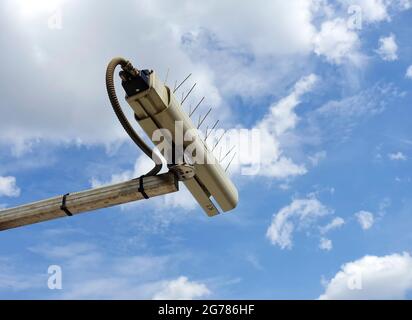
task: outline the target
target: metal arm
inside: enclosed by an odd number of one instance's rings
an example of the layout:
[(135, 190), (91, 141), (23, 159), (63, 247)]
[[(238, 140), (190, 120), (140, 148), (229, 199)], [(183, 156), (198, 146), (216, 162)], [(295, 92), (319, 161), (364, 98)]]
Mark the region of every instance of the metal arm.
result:
[[(149, 197), (153, 197), (178, 191), (178, 181), (176, 177), (173, 173), (167, 173), (155, 176), (147, 176), (142, 179), (142, 185), (138, 179), (84, 191), (69, 194), (65, 196), (60, 196), (0, 211), (0, 231), (50, 220), (65, 217), (99, 209), (144, 199), (144, 193)], [(144, 191), (140, 191), (142, 186)]]

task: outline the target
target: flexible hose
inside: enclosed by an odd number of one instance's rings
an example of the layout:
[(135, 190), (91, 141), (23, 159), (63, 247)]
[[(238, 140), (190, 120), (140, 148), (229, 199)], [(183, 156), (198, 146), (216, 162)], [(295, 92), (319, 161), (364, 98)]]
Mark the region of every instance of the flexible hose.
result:
[(135, 70), (130, 62), (120, 57), (112, 59), (108, 65), (106, 72), (106, 86), (108, 95), (112, 106), (115, 113), (117, 117), (124, 129), (137, 146), (150, 158), (155, 162), (155, 167), (144, 176), (155, 175), (160, 171), (162, 167), (162, 162), (160, 158), (142, 139), (136, 132), (130, 124), (122, 110), (116, 94), (114, 82), (114, 73), (117, 66), (120, 65), (124, 71), (128, 72), (136, 77), (137, 73), (137, 70)]

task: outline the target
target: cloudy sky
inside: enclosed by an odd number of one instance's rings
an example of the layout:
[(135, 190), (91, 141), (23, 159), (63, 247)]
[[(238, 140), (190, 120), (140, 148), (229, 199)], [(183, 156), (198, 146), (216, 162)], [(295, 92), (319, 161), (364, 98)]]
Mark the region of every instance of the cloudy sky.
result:
[[(412, 0), (308, 0), (239, 2), (235, 1), (191, 1), (125, 0), (110, 4), (94, 0), (5, 0), (0, 3), (0, 37), (2, 69), (0, 80), (0, 209), (57, 195), (136, 177), (146, 172), (149, 163), (129, 140), (114, 116), (106, 95), (104, 79), (106, 65), (112, 57), (121, 55), (133, 61), (136, 67), (152, 69), (171, 86), (191, 72), (192, 78), (178, 94), (184, 93), (196, 80), (197, 86), (191, 100), (206, 96), (205, 108), (213, 107), (210, 121), (219, 119), (222, 129), (257, 129), (261, 135), (260, 169), (252, 174), (242, 174), (241, 165), (232, 165), (230, 173), (240, 193), (239, 207), (232, 212), (212, 218), (206, 217), (184, 189), (173, 195), (0, 233), (0, 298), (60, 298), (189, 299), (323, 299), (412, 298), (412, 199), (411, 188), (412, 128), (411, 124), (412, 49), (411, 40)], [(52, 265), (60, 266), (63, 274), (63, 290), (51, 290), (47, 288), (48, 268)]]

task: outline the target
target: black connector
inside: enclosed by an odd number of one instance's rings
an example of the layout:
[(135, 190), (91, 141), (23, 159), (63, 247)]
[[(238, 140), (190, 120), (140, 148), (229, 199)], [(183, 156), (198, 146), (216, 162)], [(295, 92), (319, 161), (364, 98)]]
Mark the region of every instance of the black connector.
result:
[(133, 76), (129, 73), (125, 71), (121, 71), (119, 74), (122, 80), (122, 85), (128, 97), (130, 97), (136, 94), (145, 90), (149, 89), (149, 78), (152, 71), (148, 70), (143, 70), (139, 71), (137, 76)]

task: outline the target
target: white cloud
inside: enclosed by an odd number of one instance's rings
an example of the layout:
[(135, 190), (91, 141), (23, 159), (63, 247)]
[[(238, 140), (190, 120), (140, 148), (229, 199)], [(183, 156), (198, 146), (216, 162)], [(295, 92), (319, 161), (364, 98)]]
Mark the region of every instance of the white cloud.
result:
[(0, 176), (0, 198), (1, 196), (12, 197), (18, 197), (20, 194), (20, 190), (16, 184), (16, 178), (11, 176)]
[(410, 66), (409, 66), (406, 72), (405, 77), (411, 79), (412, 79), (412, 65)]
[[(168, 67), (172, 67), (170, 71), (169, 84), (191, 72), (198, 84), (192, 99), (206, 95), (208, 103), (217, 108), (224, 105), (223, 94), (229, 91), (234, 94), (244, 95), (245, 89), (254, 88), (253, 96), (265, 90), (273, 90), (275, 84), (285, 84), (283, 76), (288, 76), (297, 63), (291, 63), (289, 54), (298, 56), (299, 61), (312, 50), (312, 38), (316, 30), (312, 24), (313, 2), (304, 0), (273, 1), (269, 4), (263, 0), (252, 3), (232, 0), (223, 2), (215, 0), (193, 5), (191, 1), (185, 0), (180, 3), (178, 11), (173, 4), (162, 1), (129, 1), (125, 3), (132, 14), (140, 15), (140, 19), (126, 19), (123, 26), (129, 30), (140, 30), (142, 34), (134, 41), (126, 43), (123, 35), (119, 36), (116, 22), (112, 19), (115, 6), (94, 1), (87, 6), (76, 3), (66, 3), (62, 6), (68, 16), (89, 16), (98, 6), (100, 15), (94, 15), (94, 25), (112, 40), (106, 42), (90, 33), (87, 19), (78, 19), (75, 24), (63, 29), (71, 31), (58, 37), (41, 23), (20, 19), (21, 7), (13, 1), (8, 1), (1, 10), (5, 22), (4, 33), (15, 39), (26, 39), (22, 41), (15, 41), (12, 46), (5, 45), (7, 38), (1, 38), (4, 56), (15, 56), (19, 58), (21, 70), (32, 75), (32, 84), (23, 94), (15, 95), (14, 83), (4, 81), (0, 84), (6, 94), (3, 99), (9, 115), (0, 118), (0, 143), (19, 145), (22, 152), (34, 140), (38, 139), (56, 143), (108, 144), (128, 139), (110, 109), (102, 81), (105, 68), (108, 62), (108, 53), (119, 50), (139, 67), (153, 68), (163, 77)], [(186, 42), (186, 36), (198, 33), (204, 29), (210, 41), (201, 44), (205, 57), (191, 56), (191, 45)], [(218, 65), (213, 65), (208, 58), (216, 55), (206, 53), (217, 45), (229, 59), (222, 59)], [(139, 48), (150, 48), (150, 55), (135, 54)], [(282, 61), (268, 69), (267, 57), (277, 57), (269, 61)], [(89, 71), (81, 76), (83, 85), (79, 84), (79, 73), (86, 65)], [(5, 66), (4, 72), (14, 73), (13, 66)], [(248, 56), (262, 56), (249, 64)], [(224, 120), (225, 112), (220, 112), (219, 117)], [(47, 95), (38, 93), (44, 92), (47, 87)], [(235, 6), (237, 14), (232, 14)], [(90, 46), (90, 38), (95, 39)]]
[(385, 197), (379, 202), (377, 214), (378, 217), (381, 218), (386, 215), (386, 211), (391, 205), (391, 199), (389, 197)]
[(310, 115), (309, 123), (312, 125), (312, 131), (319, 131), (322, 136), (318, 139), (330, 141), (332, 139), (341, 141), (349, 138), (355, 128), (368, 119), (384, 112), (386, 108), (398, 102), (402, 97), (402, 93), (396, 86), (389, 84), (376, 83), (376, 84), (351, 96), (345, 97), (340, 100), (332, 100), (327, 102)]
[(358, 36), (355, 31), (349, 29), (346, 20), (337, 17), (336, 19), (327, 21), (322, 23), (320, 32), (314, 37), (314, 51), (317, 55), (325, 57), (328, 62), (339, 64), (348, 61), (358, 64), (361, 62), (361, 57), (358, 51), (359, 44), (360, 44)]
[[(264, 0), (258, 0), (252, 4), (247, 2), (241, 2), (234, 0), (222, 2), (218, 0), (206, 1), (195, 7), (189, 7), (189, 1), (182, 8), (190, 9), (192, 14), (191, 18), (187, 20), (187, 11), (178, 9), (179, 13), (169, 14), (175, 11), (173, 5), (165, 5), (162, 1), (157, 1), (158, 10), (163, 7), (161, 12), (175, 20), (178, 15), (180, 24), (193, 27), (193, 24), (198, 24), (210, 30), (219, 36), (220, 40), (231, 46), (243, 46), (258, 55), (286, 53), (307, 52), (311, 50), (311, 39), (315, 31), (312, 22), (312, 14), (313, 2), (304, 0), (278, 1), (265, 2)], [(297, 24), (300, 28), (300, 33), (295, 32)], [(236, 8), (236, 14), (233, 14), (233, 8)], [(285, 45), (278, 46), (279, 42)], [(245, 25), (244, 21), (250, 21)], [(254, 18), (250, 19), (252, 13)]]
[(406, 156), (401, 152), (396, 152), (398, 153), (392, 153), (388, 154), (388, 158), (391, 160), (398, 161), (403, 161), (407, 160)]
[(344, 225), (345, 222), (343, 218), (339, 217), (336, 217), (328, 224), (320, 228), (320, 232), (323, 234), (325, 234), (335, 229), (339, 228)]
[(307, 170), (304, 165), (295, 164), (292, 159), (283, 156), (274, 161), (269, 164), (263, 166), (260, 170), (260, 175), (265, 176), (281, 179), (285, 179), (291, 177), (303, 175), (307, 173)]
[(383, 60), (388, 61), (393, 61), (398, 59), (397, 53), (398, 49), (398, 46), (396, 42), (396, 38), (394, 34), (389, 35), (389, 36), (380, 38), (379, 41), (380, 46), (377, 50), (377, 52)]
[(345, 9), (351, 6), (359, 6), (361, 9), (361, 16), (362, 22), (369, 23), (376, 23), (384, 21), (391, 21), (391, 16), (395, 13), (400, 11), (409, 10), (412, 6), (412, 0), (338, 0), (343, 5)]
[(412, 288), (412, 258), (408, 252), (401, 254), (394, 254), (380, 257), (378, 256), (366, 256), (358, 260), (344, 264), (341, 269), (327, 284), (324, 293), (318, 298), (323, 299), (404, 299), (406, 295)]
[(262, 271), (264, 268), (259, 260), (259, 259), (256, 255), (252, 253), (248, 253), (247, 255), (246, 253), (245, 260), (248, 262), (257, 270)]
[[(187, 277), (181, 275), (181, 266), (186, 268), (193, 259), (191, 254), (181, 252), (168, 255), (134, 255), (130, 253), (122, 254), (126, 247), (121, 244), (115, 255), (111, 255), (93, 243), (77, 242), (61, 245), (48, 244), (36, 246), (28, 249), (33, 253), (41, 256), (54, 264), (60, 265), (65, 271), (64, 289), (59, 297), (65, 299), (150, 299), (154, 298), (177, 299), (192, 299), (205, 297), (211, 293), (206, 283), (191, 280)], [(18, 277), (11, 277), (3, 270), (0, 256), (0, 288), (9, 284), (9, 290), (20, 290), (33, 285), (22, 280), (31, 278), (23, 273)], [(45, 284), (47, 274), (31, 280), (38, 280)], [(122, 242), (128, 242), (129, 238), (124, 238)], [(118, 239), (111, 244), (116, 246)], [(175, 276), (178, 270), (179, 276)]]
[(177, 279), (165, 282), (162, 286), (161, 290), (154, 295), (153, 298), (155, 300), (191, 300), (197, 298), (201, 298), (206, 296), (210, 294), (210, 291), (205, 284), (191, 281), (189, 281), (187, 277), (182, 276)]
[[(360, 92), (352, 96), (347, 97), (341, 100), (331, 100), (316, 110), (316, 116), (327, 116), (330, 123), (334, 119), (339, 120), (343, 120), (347, 119), (351, 124), (358, 119), (366, 116), (371, 116), (382, 113), (385, 109), (388, 100), (392, 98), (396, 98), (400, 96), (400, 94), (397, 88), (390, 84), (381, 84), (377, 83), (371, 87)], [(333, 122), (334, 127), (338, 125)]]
[(306, 198), (304, 199), (294, 199), (291, 204), (280, 209), (273, 217), (272, 222), (267, 231), (266, 235), (272, 244), (278, 246), (282, 249), (291, 249), (293, 245), (293, 233), (297, 227), (297, 230), (306, 229), (312, 225), (317, 219), (333, 212), (325, 206), (318, 200), (315, 198)]
[[(109, 42), (96, 38), (91, 47), (89, 39), (93, 35), (85, 33), (87, 21), (80, 18), (75, 26), (70, 26), (70, 38), (64, 34), (60, 38), (36, 25), (27, 28), (24, 21), (8, 19), (16, 24), (7, 24), (5, 33), (16, 38), (22, 31), (26, 41), (16, 42), (14, 47), (5, 46), (4, 56), (19, 56), (22, 69), (33, 75), (32, 86), (19, 96), (13, 95), (13, 84), (1, 83), (6, 93), (8, 117), (0, 119), (0, 143), (11, 143), (21, 152), (29, 148), (30, 142), (37, 139), (50, 141), (54, 143), (102, 144), (108, 145), (128, 140), (110, 109), (101, 77), (107, 62), (107, 52), (120, 47), (124, 55), (134, 61), (136, 66), (153, 68), (163, 77), (168, 67), (173, 66), (170, 71), (169, 84), (191, 72), (198, 83), (192, 99), (205, 95), (209, 104), (219, 109), (219, 116), (222, 122), (237, 121), (236, 117), (232, 117), (225, 101), (225, 97), (239, 95), (250, 99), (269, 94), (278, 94), (299, 74), (309, 69), (307, 62), (314, 51), (334, 63), (359, 61), (357, 34), (347, 28), (344, 19), (335, 18), (330, 4), (325, 1), (292, 0), (287, 2), (278, 0), (268, 3), (262, 0), (253, 3), (231, 0), (224, 3), (216, 0), (205, 2), (195, 6), (188, 0), (181, 1), (178, 11), (170, 2), (145, 0), (140, 2), (128, 1), (131, 12), (145, 13), (139, 18), (124, 20), (124, 28), (131, 30), (143, 30), (137, 40), (126, 45), (124, 39), (118, 35), (111, 18), (113, 6), (94, 1), (89, 5), (67, 4), (66, 14), (71, 15), (87, 16), (95, 6), (99, 6), (99, 14), (94, 21), (96, 27), (111, 38)], [(293, 161), (285, 157), (282, 161), (283, 166), (293, 175), (304, 174), (304, 166), (293, 165)], [(77, 71), (88, 65), (89, 72), (81, 77), (87, 85), (79, 86)], [(14, 17), (18, 11), (11, 0), (4, 13)], [(137, 48), (150, 48), (151, 55), (136, 55)], [(318, 33), (313, 22), (324, 21)], [(36, 61), (35, 53), (39, 53), (43, 62)], [(13, 72), (12, 66), (5, 66), (5, 72)], [(46, 87), (49, 95), (38, 95)], [(273, 170), (272, 175), (278, 175), (280, 170)], [(76, 46), (69, 40), (77, 38)], [(62, 71), (66, 74), (57, 82)], [(90, 50), (78, 50), (87, 46)]]
[(412, 8), (412, 0), (386, 0), (387, 5), (391, 7), (393, 9), (397, 11), (403, 11), (408, 10)]
[(158, 275), (165, 271), (169, 263), (171, 263), (169, 256), (129, 256), (125, 257), (121, 257), (117, 259), (113, 267), (116, 273), (128, 276), (133, 276), (137, 277), (140, 276), (144, 276), (150, 274)]
[(49, 259), (67, 259), (71, 260), (79, 256), (92, 253), (96, 251), (96, 246), (87, 243), (77, 242), (75, 243), (71, 243), (67, 245), (63, 245), (59, 246), (55, 245), (45, 245), (30, 247), (29, 250), (34, 253), (39, 254)]
[(317, 166), (321, 161), (325, 159), (327, 155), (326, 151), (320, 151), (311, 156), (308, 156), (309, 161), (310, 161), (313, 166)]
[(80, 268), (85, 265), (99, 265), (102, 261), (103, 257), (101, 253), (98, 251), (97, 247), (88, 243), (77, 242), (69, 244), (61, 245), (41, 245), (28, 248), (31, 252), (42, 255), (48, 259), (56, 261), (64, 261), (66, 265), (71, 268), (76, 269)]
[[(197, 89), (193, 97), (205, 94), (208, 98), (208, 102), (217, 105), (221, 105), (221, 97), (213, 82), (213, 73), (201, 62), (192, 61), (182, 48), (180, 26), (184, 20), (175, 25), (171, 19), (167, 24), (156, 22), (164, 21), (163, 16), (180, 10), (165, 10), (164, 5), (158, 4), (160, 10), (151, 11), (147, 7), (144, 15), (139, 19), (129, 19), (125, 22), (130, 30), (145, 30), (132, 45), (127, 45), (118, 37), (112, 37), (108, 43), (96, 38), (93, 46), (88, 46), (89, 50), (77, 50), (90, 40), (88, 33), (84, 33), (87, 21), (79, 19), (68, 36), (55, 37), (42, 25), (32, 24), (30, 28), (18, 19), (9, 19), (14, 23), (6, 25), (7, 31), (11, 35), (22, 32), (26, 40), (9, 47), (4, 54), (18, 55), (22, 61), (21, 68), (34, 76), (31, 86), (22, 94), (16, 96), (10, 91), (12, 84), (0, 83), (8, 91), (6, 104), (9, 116), (0, 118), (0, 143), (11, 143), (15, 145), (27, 145), (28, 141), (39, 139), (54, 143), (107, 144), (127, 140), (126, 136), (111, 110), (102, 80), (104, 79), (104, 71), (109, 59), (105, 49), (118, 48), (139, 67), (153, 68), (161, 74), (165, 72), (168, 66), (174, 65), (170, 79), (181, 79), (186, 72), (191, 71), (198, 82)], [(113, 9), (110, 5), (102, 6), (97, 1), (85, 7), (76, 3), (63, 7), (67, 15), (89, 14), (95, 5), (101, 9), (99, 16), (95, 16), (94, 22), (103, 33), (110, 34), (118, 32), (108, 21)], [(151, 48), (151, 55), (136, 55), (136, 48)], [(11, 5), (1, 12), (13, 16), (19, 13)], [(33, 51), (43, 53), (44, 64), (38, 63), (34, 57)], [(81, 77), (83, 85), (79, 84), (79, 72), (87, 64), (89, 71)], [(129, 1), (130, 11), (137, 11), (137, 6), (145, 4)], [(63, 77), (58, 76), (57, 69), (66, 70)], [(74, 36), (78, 39), (76, 46), (70, 41)], [(35, 36), (30, 32), (24, 31), (36, 29)], [(47, 88), (48, 95), (39, 94)], [(131, 109), (125, 104), (125, 110)], [(167, 59), (163, 52), (168, 52)], [(123, 95), (119, 89), (119, 97)]]
[(150, 158), (145, 155), (140, 155), (136, 160), (134, 165), (133, 170), (126, 170), (119, 173), (112, 174), (108, 181), (102, 181), (95, 177), (91, 177), (90, 181), (92, 188), (100, 187), (106, 185), (118, 183), (126, 181), (137, 178), (146, 173), (153, 168), (154, 162)]
[(287, 132), (295, 128), (299, 119), (294, 109), (301, 103), (301, 97), (306, 93), (312, 90), (319, 78), (314, 74), (310, 75), (302, 78), (296, 83), (292, 92), (286, 97), (271, 106), (269, 111), (254, 128), (260, 130), (261, 144), (262, 148), (260, 153), (261, 167), (259, 174), (276, 178), (285, 178), (291, 176), (301, 175), (307, 172), (306, 168), (302, 165), (297, 165), (289, 158), (283, 155), (282, 146), (279, 141), (280, 137)]
[(44, 284), (46, 283), (47, 279), (46, 275), (42, 274), (29, 275), (22, 273), (16, 271), (18, 266), (14, 264), (12, 260), (4, 257), (0, 257), (0, 290), (3, 292), (26, 292), (30, 290), (40, 289), (44, 288)]
[[(15, 95), (14, 84), (6, 81), (0, 83), (5, 93), (3, 100), (8, 112), (7, 117), (0, 118), (0, 143), (12, 144), (19, 153), (29, 150), (32, 141), (44, 141), (56, 143), (101, 144), (107, 145), (128, 139), (110, 109), (102, 80), (102, 75), (108, 59), (107, 53), (118, 48), (139, 67), (154, 68), (163, 78), (169, 66), (173, 66), (170, 71), (169, 84), (191, 72), (198, 85), (193, 95), (193, 99), (206, 95), (208, 104), (220, 109), (219, 116), (222, 121), (236, 121), (226, 104), (226, 96), (239, 96), (251, 99), (270, 94), (279, 94), (297, 75), (307, 71), (313, 50), (333, 63), (349, 61), (358, 63), (360, 58), (358, 51), (359, 40), (355, 32), (348, 29), (344, 19), (337, 18), (328, 1), (289, 0), (243, 2), (232, 0), (223, 2), (216, 0), (204, 2), (195, 6), (188, 0), (181, 1), (178, 11), (172, 3), (161, 1), (128, 1), (124, 4), (135, 14), (143, 13), (139, 19), (128, 19), (123, 22), (126, 29), (143, 31), (136, 40), (125, 44), (123, 36), (119, 36), (112, 15), (114, 9), (113, 5), (93, 1), (87, 7), (76, 3), (64, 3), (63, 7), (68, 16), (89, 16), (98, 5), (100, 13), (94, 18), (95, 27), (112, 40), (106, 42), (90, 33), (87, 19), (77, 19), (76, 24), (64, 29), (71, 31), (57, 37), (40, 23), (31, 23), (29, 28), (25, 19), (17, 19), (21, 10), (13, 1), (8, 1), (1, 13), (11, 18), (5, 20), (4, 33), (15, 39), (25, 38), (23, 42), (15, 41), (12, 46), (4, 45), (3, 56), (19, 56), (21, 69), (32, 75), (32, 84), (23, 94)], [(380, 0), (358, 0), (365, 8), (365, 14), (371, 19), (379, 20), (385, 10), (378, 11)], [(305, 170), (300, 166), (293, 166), (285, 157), (283, 161), (293, 174), (302, 174)], [(151, 55), (136, 55), (137, 48), (150, 48)], [(84, 85), (79, 85), (79, 72), (86, 64), (89, 71), (81, 76)], [(4, 72), (14, 74), (13, 66), (6, 66)], [(315, 21), (323, 22), (319, 31), (315, 27)], [(48, 95), (38, 94), (47, 88)], [(406, 8), (406, 1), (401, 5)], [(70, 39), (77, 39), (76, 44)], [(90, 47), (91, 37), (94, 41)]]
[(294, 89), (291, 94), (284, 98), (274, 105), (270, 106), (270, 113), (265, 116), (264, 120), (259, 124), (262, 126), (270, 127), (270, 130), (274, 132), (278, 136), (282, 134), (288, 130), (295, 128), (298, 118), (296, 114), (294, 113), (294, 109), (300, 104), (300, 100), (302, 96), (312, 90), (319, 79), (315, 74), (311, 74), (307, 76), (302, 78), (295, 84)]
[(373, 213), (367, 211), (363, 211), (363, 210), (356, 213), (355, 214), (356, 219), (357, 217), (358, 223), (359, 223), (363, 230), (367, 230), (371, 228), (373, 226), (374, 222), (374, 217)]
[(319, 244), (319, 248), (323, 250), (328, 251), (332, 250), (333, 246), (333, 244), (331, 240), (323, 237), (320, 240)]
[(198, 205), (194, 198), (188, 189), (182, 184), (181, 185), (178, 193), (174, 193), (166, 195), (163, 200), (161, 204), (159, 204), (160, 207), (164, 209), (179, 208), (187, 210), (193, 210), (199, 207), (198, 206)]
[[(343, 218), (339, 217), (335, 217), (332, 221), (325, 225), (321, 227), (319, 227), (320, 235), (324, 235), (336, 229), (341, 228), (344, 224), (345, 222)], [(333, 246), (333, 241), (325, 237), (321, 237), (319, 243), (319, 248), (323, 250), (328, 251), (332, 250)]]

